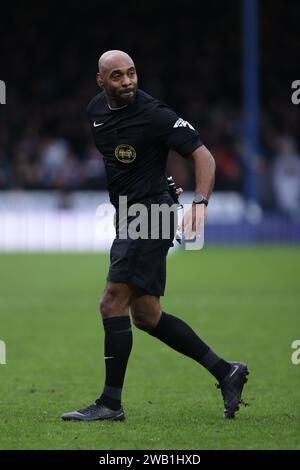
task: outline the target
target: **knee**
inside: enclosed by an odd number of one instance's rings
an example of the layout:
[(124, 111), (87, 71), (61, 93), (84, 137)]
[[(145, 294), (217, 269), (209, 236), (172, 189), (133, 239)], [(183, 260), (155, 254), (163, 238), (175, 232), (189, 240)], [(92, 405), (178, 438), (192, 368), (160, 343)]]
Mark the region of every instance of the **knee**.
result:
[(112, 308), (111, 307), (111, 303), (108, 298), (104, 295), (102, 299), (100, 300), (99, 309), (101, 315), (103, 319), (109, 317), (111, 313)]
[(155, 317), (146, 315), (144, 312), (131, 309), (132, 317), (134, 325), (139, 329), (144, 331), (150, 333), (154, 330), (157, 325), (159, 320)]
[(128, 307), (126, 302), (121, 299), (121, 301), (117, 290), (111, 287), (107, 287), (105, 291), (100, 303), (99, 307), (100, 313), (103, 319), (111, 317), (118, 315), (123, 315), (126, 309), (128, 312)]

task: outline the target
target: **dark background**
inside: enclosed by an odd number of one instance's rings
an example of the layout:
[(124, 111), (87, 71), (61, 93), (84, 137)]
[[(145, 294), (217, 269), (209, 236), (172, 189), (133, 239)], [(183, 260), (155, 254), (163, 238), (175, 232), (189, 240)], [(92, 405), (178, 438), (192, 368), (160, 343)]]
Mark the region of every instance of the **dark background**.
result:
[[(199, 131), (204, 142), (216, 158), (217, 166), (216, 190), (243, 190), (245, 174), (242, 147), (242, 59), (244, 52), (242, 46), (241, 0), (199, 2), (195, 1), (107, 2), (88, 0), (84, 2), (71, 1), (44, 3), (16, 1), (1, 7), (0, 79), (7, 83), (7, 105), (0, 105), (0, 189), (66, 189), (105, 189), (105, 178), (102, 158), (93, 146), (85, 113), (87, 103), (99, 91), (95, 82), (98, 57), (107, 49), (120, 49), (129, 53), (135, 61), (139, 78), (139, 86), (147, 92), (171, 105), (183, 119), (188, 119)], [(265, 209), (272, 209), (275, 204), (276, 183), (273, 171), (284, 146), (296, 157), (295, 166), (299, 159), (297, 147), (300, 143), (300, 107), (291, 103), (291, 82), (300, 78), (299, 67), (300, 36), (297, 24), (300, 8), (296, 1), (263, 0), (258, 2), (259, 12), (260, 143), (259, 164), (256, 169), (260, 182), (259, 201)], [(193, 189), (191, 170), (179, 156), (169, 158), (169, 171), (185, 189)]]

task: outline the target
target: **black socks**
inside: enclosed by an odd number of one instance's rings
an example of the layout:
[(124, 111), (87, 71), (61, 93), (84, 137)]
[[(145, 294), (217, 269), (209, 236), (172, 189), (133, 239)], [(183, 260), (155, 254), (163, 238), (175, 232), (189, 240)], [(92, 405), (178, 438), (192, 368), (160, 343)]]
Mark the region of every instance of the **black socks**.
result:
[(162, 312), (161, 318), (157, 326), (150, 334), (177, 351), (195, 360), (207, 369), (219, 382), (227, 375), (231, 368), (230, 364), (219, 357), (210, 349), (184, 321), (172, 315)]
[[(101, 396), (99, 402), (112, 409), (117, 410), (121, 407), (121, 394), (128, 360), (132, 347), (132, 336), (131, 325), (129, 316), (120, 316), (104, 319), (103, 322), (105, 333), (105, 344), (104, 355), (106, 367), (106, 374), (105, 385)], [(231, 368), (230, 364), (222, 359), (212, 351), (184, 321), (172, 315), (163, 312), (160, 320), (156, 327), (150, 334), (163, 342), (175, 350), (195, 360), (207, 369), (220, 382), (229, 372)]]
[(132, 347), (132, 336), (131, 325), (129, 316), (120, 316), (104, 319), (103, 322), (105, 333), (105, 341), (104, 356), (106, 368), (106, 374), (105, 385), (101, 396), (99, 402), (112, 409), (117, 410), (121, 407), (121, 394), (128, 360)]

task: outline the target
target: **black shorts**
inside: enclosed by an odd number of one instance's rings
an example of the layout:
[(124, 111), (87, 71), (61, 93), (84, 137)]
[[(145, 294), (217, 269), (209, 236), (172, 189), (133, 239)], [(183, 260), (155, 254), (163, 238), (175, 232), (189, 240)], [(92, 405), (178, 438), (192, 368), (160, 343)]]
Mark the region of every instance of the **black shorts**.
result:
[[(175, 222), (171, 213), (171, 226), (169, 238), (163, 238), (160, 232), (159, 239), (132, 239), (130, 238), (124, 239), (116, 237), (112, 245), (110, 253), (110, 266), (107, 280), (112, 282), (129, 283), (134, 285), (142, 289), (147, 293), (158, 297), (164, 295), (166, 280), (166, 259), (169, 249), (173, 244), (175, 233), (177, 211), (174, 210)], [(146, 199), (143, 203), (150, 209), (150, 204), (166, 204), (170, 207), (175, 203), (168, 192)], [(149, 222), (149, 230), (151, 224)]]

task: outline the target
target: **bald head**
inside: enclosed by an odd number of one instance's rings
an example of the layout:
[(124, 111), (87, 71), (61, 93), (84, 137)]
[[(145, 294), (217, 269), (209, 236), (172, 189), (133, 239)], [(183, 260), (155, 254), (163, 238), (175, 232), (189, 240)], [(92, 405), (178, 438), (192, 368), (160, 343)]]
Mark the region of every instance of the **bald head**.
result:
[(121, 107), (134, 101), (137, 89), (137, 77), (134, 62), (128, 54), (119, 50), (109, 50), (102, 54), (99, 59), (98, 64), (99, 70), (96, 77), (97, 84), (103, 89), (109, 105), (114, 108)]
[(109, 50), (102, 54), (99, 59), (98, 64), (99, 72), (100, 74), (106, 71), (116, 68), (120, 68), (126, 66), (128, 67), (133, 66), (134, 68), (134, 63), (130, 56), (126, 53), (122, 51), (118, 50)]

